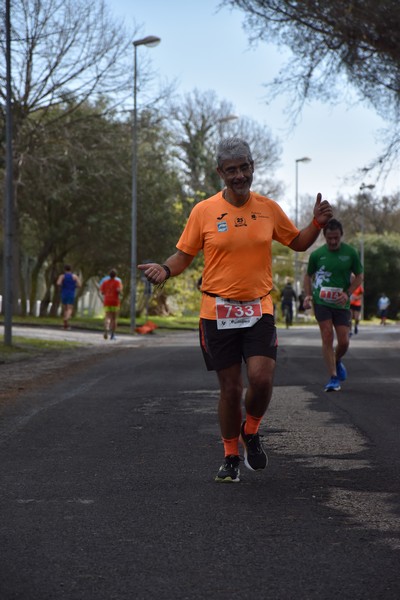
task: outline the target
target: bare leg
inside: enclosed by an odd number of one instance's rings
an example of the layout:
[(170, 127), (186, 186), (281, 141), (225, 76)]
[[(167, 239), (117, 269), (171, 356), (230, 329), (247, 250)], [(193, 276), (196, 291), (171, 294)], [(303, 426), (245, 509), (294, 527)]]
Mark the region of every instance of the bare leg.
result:
[(222, 437), (228, 439), (239, 438), (241, 422), (241, 403), (243, 391), (243, 384), (241, 370), (241, 364), (236, 364), (228, 368), (217, 371), (220, 387), (220, 396), (218, 410), (221, 433)]
[(69, 324), (69, 321), (72, 315), (73, 309), (73, 305), (67, 304), (65, 305), (64, 306), (64, 314), (63, 318), (64, 322), (64, 328), (68, 328)]
[(338, 362), (344, 356), (348, 349), (349, 345), (349, 327), (343, 325), (335, 326), (336, 335), (337, 339), (337, 345), (335, 351), (335, 362)]
[(275, 361), (269, 357), (259, 356), (255, 356), (247, 359), (247, 367), (248, 385), (245, 397), (245, 403), (246, 413), (256, 417), (261, 418), (265, 413), (271, 400), (273, 385), (273, 379), (275, 368)]
[(335, 352), (333, 346), (334, 336), (333, 325), (331, 320), (319, 321), (319, 325), (322, 342), (322, 350), (323, 358), (327, 368), (330, 377), (336, 376), (336, 361)]

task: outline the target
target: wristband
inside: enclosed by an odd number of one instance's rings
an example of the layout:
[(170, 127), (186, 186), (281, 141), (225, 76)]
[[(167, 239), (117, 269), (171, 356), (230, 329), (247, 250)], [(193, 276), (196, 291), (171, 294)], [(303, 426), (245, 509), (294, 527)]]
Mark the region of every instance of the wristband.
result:
[(320, 225), (316, 218), (314, 217), (312, 221), (312, 223), (317, 229), (322, 230), (324, 227), (324, 225)]
[(162, 267), (165, 271), (167, 276), (166, 279), (167, 279), (171, 277), (171, 271), (169, 267), (167, 265), (163, 264)]

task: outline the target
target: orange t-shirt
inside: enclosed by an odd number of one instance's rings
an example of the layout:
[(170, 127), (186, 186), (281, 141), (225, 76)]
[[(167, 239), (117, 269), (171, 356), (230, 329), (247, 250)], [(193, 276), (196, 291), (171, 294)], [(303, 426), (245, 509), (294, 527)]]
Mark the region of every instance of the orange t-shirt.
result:
[(362, 296), (364, 292), (363, 286), (361, 285), (355, 289), (351, 295), (350, 301), (351, 305), (357, 306), (361, 306), (362, 300)]
[(122, 286), (121, 281), (117, 278), (108, 278), (101, 284), (100, 291), (103, 295), (103, 303), (106, 308), (108, 306), (113, 307), (120, 307), (120, 294), (122, 291)]
[[(275, 201), (252, 192), (246, 204), (240, 207), (236, 207), (227, 202), (220, 192), (194, 206), (184, 230), (177, 244), (178, 249), (193, 256), (203, 249), (205, 262), (203, 273), (202, 290), (226, 298), (243, 301), (262, 298), (262, 313), (273, 314), (273, 305), (269, 293), (273, 287), (272, 272), (272, 240), (276, 240), (287, 247), (300, 232)], [(200, 314), (200, 318), (216, 319), (215, 298), (203, 293)]]

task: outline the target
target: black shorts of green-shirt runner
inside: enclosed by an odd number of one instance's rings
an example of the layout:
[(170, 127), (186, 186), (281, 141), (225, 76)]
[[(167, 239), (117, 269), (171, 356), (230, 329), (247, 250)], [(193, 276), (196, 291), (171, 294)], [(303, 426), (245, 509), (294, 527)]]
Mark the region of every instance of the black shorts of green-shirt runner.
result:
[(344, 326), (351, 327), (351, 311), (348, 309), (338, 308), (314, 303), (314, 311), (315, 317), (318, 323), (328, 320), (332, 321), (333, 325), (340, 326)]

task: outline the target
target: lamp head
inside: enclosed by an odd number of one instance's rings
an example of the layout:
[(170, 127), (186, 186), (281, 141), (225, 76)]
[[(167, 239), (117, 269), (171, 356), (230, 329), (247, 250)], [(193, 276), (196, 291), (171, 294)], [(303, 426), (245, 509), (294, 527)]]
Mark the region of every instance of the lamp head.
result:
[(217, 122), (221, 124), (224, 123), (236, 120), (240, 117), (234, 114), (230, 114), (217, 120)]
[(144, 45), (150, 47), (154, 47), (160, 43), (161, 40), (162, 39), (156, 36), (147, 36), (145, 38), (133, 41), (133, 45), (136, 47), (142, 45)]

